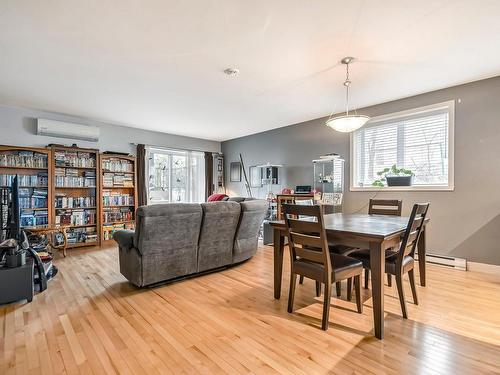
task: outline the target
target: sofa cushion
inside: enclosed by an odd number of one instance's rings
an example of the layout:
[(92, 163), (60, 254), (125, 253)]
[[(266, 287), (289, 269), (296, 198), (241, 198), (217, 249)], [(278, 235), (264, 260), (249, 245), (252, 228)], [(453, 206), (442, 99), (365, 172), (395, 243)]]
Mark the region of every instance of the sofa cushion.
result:
[(197, 270), (200, 272), (228, 265), (231, 264), (234, 238), (240, 215), (240, 203), (229, 202), (210, 202), (201, 204), (203, 211), (203, 218), (198, 249), (198, 263)]
[(255, 254), (258, 246), (258, 237), (260, 228), (266, 214), (268, 207), (267, 201), (263, 200), (252, 200), (240, 203), (241, 207), (241, 215), (235, 238), (232, 263), (237, 263), (250, 258)]
[(177, 277), (195, 273), (197, 269), (197, 251), (202, 215), (202, 207), (198, 204), (181, 204), (173, 203), (138, 207), (136, 233), (134, 240), (134, 247), (138, 249), (142, 257), (143, 286)]

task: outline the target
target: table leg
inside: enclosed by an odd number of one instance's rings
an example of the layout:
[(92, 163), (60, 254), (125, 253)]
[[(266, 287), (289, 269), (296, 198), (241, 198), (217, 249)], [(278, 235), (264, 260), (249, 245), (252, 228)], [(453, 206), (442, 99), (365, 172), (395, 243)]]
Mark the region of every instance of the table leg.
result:
[(373, 308), (374, 324), (375, 336), (380, 339), (383, 339), (384, 335), (384, 285), (385, 263), (384, 249), (383, 248), (382, 243), (376, 242), (370, 242), (370, 258), (371, 276), (372, 292)]
[(282, 274), (283, 264), (284, 242), (284, 236), (282, 231), (276, 228), (274, 230), (274, 299), (280, 299), (281, 290)]
[(421, 232), (420, 236), (418, 240), (417, 248), (418, 254), (418, 261), (420, 282), (421, 286), (426, 286), (426, 233), (425, 224)]

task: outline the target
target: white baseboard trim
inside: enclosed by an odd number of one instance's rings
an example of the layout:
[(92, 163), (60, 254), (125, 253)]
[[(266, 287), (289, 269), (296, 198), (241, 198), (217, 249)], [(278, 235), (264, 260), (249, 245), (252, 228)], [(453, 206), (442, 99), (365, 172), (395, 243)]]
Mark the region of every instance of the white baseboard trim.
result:
[(482, 263), (474, 262), (467, 262), (467, 270), (469, 271), (486, 273), (499, 275), (500, 273), (500, 265), (495, 265)]

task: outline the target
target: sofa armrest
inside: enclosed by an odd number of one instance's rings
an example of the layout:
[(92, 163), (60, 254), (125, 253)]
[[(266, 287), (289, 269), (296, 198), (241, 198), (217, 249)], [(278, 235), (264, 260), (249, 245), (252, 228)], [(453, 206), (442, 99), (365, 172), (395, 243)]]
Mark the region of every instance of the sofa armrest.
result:
[(133, 240), (135, 235), (135, 231), (131, 230), (118, 230), (120, 231), (116, 231), (113, 235), (113, 238), (118, 244), (120, 248), (124, 248), (129, 249), (133, 247)]

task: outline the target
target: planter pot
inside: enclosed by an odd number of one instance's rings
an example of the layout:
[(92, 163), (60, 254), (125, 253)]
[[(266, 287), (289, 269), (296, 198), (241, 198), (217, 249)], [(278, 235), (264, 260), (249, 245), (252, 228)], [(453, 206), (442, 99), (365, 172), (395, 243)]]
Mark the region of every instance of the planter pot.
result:
[(411, 176), (386, 176), (387, 186), (391, 187), (396, 186), (410, 186), (412, 185), (413, 175), (409, 175)]

